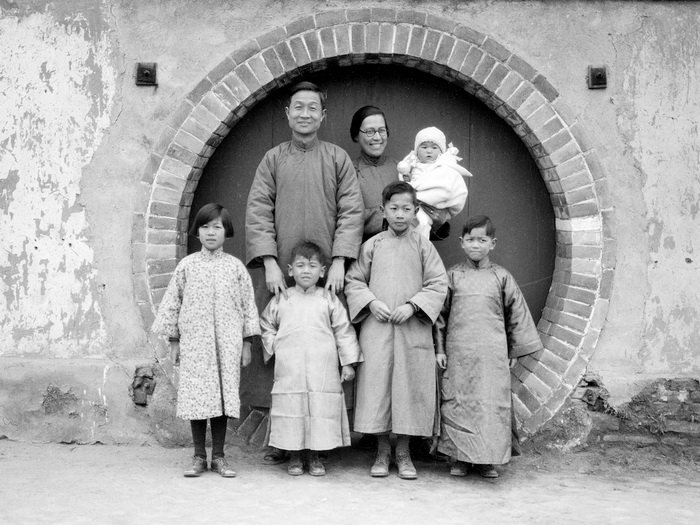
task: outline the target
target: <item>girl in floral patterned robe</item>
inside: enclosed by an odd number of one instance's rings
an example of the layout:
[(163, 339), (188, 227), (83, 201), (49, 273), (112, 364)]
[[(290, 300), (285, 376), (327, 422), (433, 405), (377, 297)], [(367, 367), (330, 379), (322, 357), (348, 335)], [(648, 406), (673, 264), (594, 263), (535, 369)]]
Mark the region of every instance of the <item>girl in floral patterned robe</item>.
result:
[(193, 465), (183, 473), (188, 477), (197, 477), (207, 469), (207, 456), (205, 446), (207, 419), (211, 422), (212, 446), (211, 469), (226, 477), (235, 477), (235, 471), (225, 462), (224, 451), (227, 417), (238, 418), (240, 406), (239, 393), (240, 367), (249, 365), (251, 357), (251, 338), (260, 335), (259, 320), (250, 276), (240, 260), (222, 251), (225, 238), (233, 236), (233, 228), (228, 211), (220, 205), (211, 203), (202, 207), (195, 217), (190, 233), (197, 236), (202, 244), (201, 251), (186, 256), (178, 264), (160, 305), (152, 332), (169, 337), (176, 364), (180, 358), (180, 379), (177, 391), (177, 417), (190, 420), (194, 446)]

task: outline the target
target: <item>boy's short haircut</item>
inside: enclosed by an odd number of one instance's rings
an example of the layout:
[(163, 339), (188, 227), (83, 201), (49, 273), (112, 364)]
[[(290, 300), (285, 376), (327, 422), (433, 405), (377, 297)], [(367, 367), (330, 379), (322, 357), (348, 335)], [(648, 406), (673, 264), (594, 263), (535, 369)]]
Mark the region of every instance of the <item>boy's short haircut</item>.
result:
[(225, 231), (225, 238), (232, 238), (234, 235), (234, 230), (228, 209), (216, 203), (209, 203), (202, 206), (197, 213), (191, 226), (189, 234), (197, 238), (199, 228), (211, 221), (220, 218)]
[(476, 228), (484, 227), (486, 231), (486, 235), (490, 237), (495, 237), (496, 230), (494, 225), (490, 218), (484, 215), (478, 215), (476, 216), (468, 217), (466, 221), (462, 230), (462, 237), (463, 237)]
[(384, 119), (387, 136), (390, 134), (386, 117), (383, 111), (379, 108), (375, 106), (368, 106), (370, 105), (362, 107), (355, 112), (351, 120), (350, 133), (351, 138), (354, 142), (358, 142), (358, 137), (362, 123), (368, 116), (379, 115)]
[(311, 260), (315, 256), (322, 266), (326, 266), (326, 262), (325, 257), (320, 247), (315, 243), (308, 241), (302, 241), (293, 248), (291, 254), (291, 262), (293, 263), (298, 256)]
[(302, 81), (292, 86), (289, 92), (288, 106), (291, 105), (291, 100), (294, 94), (300, 91), (310, 91), (318, 94), (321, 103), (322, 109), (326, 109), (326, 96), (324, 92), (315, 84), (311, 82), (307, 81)]
[(417, 194), (415, 188), (408, 183), (404, 181), (395, 181), (390, 183), (383, 189), (382, 194), (382, 203), (386, 204), (394, 195), (407, 193), (411, 194), (413, 202), (417, 204)]

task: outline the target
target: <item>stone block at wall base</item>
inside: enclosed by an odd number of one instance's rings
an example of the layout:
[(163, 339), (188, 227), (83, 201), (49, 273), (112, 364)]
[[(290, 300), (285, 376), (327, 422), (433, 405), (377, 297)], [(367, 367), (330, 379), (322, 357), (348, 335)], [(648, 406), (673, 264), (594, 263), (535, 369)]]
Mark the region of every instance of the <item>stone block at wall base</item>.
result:
[(191, 443), (189, 423), (175, 419), (175, 389), (166, 372), (160, 366), (152, 366), (154, 372), (155, 388), (147, 397), (145, 406), (134, 404), (130, 391), (136, 368), (145, 364), (144, 360), (119, 362), (103, 359), (83, 359), (77, 360), (22, 358), (0, 358), (0, 434), (14, 440), (35, 442), (127, 444), (132, 445), (157, 444), (164, 446), (177, 446)]

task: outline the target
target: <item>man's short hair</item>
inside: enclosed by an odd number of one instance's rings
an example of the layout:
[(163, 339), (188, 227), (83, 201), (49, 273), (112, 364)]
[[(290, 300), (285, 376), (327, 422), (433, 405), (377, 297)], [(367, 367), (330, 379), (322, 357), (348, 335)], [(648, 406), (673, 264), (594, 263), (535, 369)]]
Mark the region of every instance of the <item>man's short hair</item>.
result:
[(322, 109), (326, 109), (326, 96), (324, 92), (315, 84), (311, 82), (307, 81), (302, 81), (292, 86), (290, 90), (289, 95), (288, 106), (291, 105), (291, 100), (294, 94), (300, 91), (311, 91), (318, 94), (321, 103)]

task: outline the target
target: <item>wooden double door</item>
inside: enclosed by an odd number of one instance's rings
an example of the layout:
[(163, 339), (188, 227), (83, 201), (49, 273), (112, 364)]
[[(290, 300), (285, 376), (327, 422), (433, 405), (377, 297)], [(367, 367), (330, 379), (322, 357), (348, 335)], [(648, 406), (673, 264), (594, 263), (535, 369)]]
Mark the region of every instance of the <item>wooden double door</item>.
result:
[[(490, 216), (496, 225), (498, 242), (491, 258), (512, 272), (523, 291), (535, 321), (539, 320), (550, 287), (555, 257), (555, 222), (549, 196), (536, 165), (523, 144), (508, 125), (480, 101), (454, 85), (414, 69), (391, 65), (365, 65), (331, 69), (305, 76), (327, 92), (327, 116), (319, 132), (320, 138), (341, 146), (354, 158), (359, 155), (359, 146), (351, 140), (349, 130), (352, 115), (359, 107), (370, 104), (380, 107), (385, 112), (390, 132), (387, 154), (400, 161), (413, 147), (416, 131), (428, 126), (437, 126), (459, 150), (463, 165), (474, 174), (468, 181), (469, 195), (464, 211), (452, 220), (452, 232), (448, 239), (434, 243), (447, 267), (463, 260), (464, 255), (458, 241), (465, 218), (470, 215), (483, 214)], [(217, 202), (228, 208), (234, 221), (235, 237), (226, 241), (224, 250), (245, 260), (245, 204), (257, 165), (268, 149), (291, 137), (284, 110), (288, 95), (282, 90), (272, 94), (247, 113), (220, 145), (206, 167), (195, 193), (191, 219), (202, 204)], [(254, 350), (254, 362), (242, 375), (241, 395), (243, 405), (268, 406), (272, 369), (262, 364), (261, 352)], [(260, 311), (267, 296), (262, 270), (251, 270)], [(200, 249), (199, 241), (190, 237), (188, 249), (192, 252)]]

